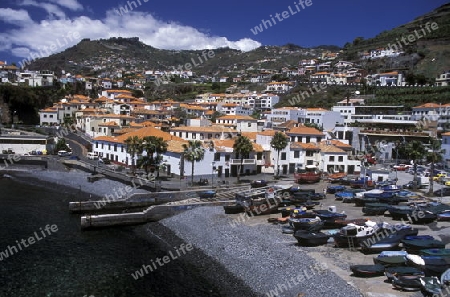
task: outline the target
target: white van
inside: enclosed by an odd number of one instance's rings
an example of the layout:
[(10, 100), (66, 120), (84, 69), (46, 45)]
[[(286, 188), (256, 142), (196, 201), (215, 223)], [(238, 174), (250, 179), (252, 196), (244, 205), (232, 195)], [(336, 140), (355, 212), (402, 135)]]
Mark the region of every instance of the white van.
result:
[(87, 157), (87, 158), (91, 160), (95, 160), (98, 159), (98, 153), (94, 152), (88, 152)]

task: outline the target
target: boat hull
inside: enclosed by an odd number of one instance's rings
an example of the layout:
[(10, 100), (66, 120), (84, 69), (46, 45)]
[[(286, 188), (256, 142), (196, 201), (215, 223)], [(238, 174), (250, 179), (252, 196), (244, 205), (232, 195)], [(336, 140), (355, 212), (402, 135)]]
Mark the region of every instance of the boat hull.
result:
[(330, 237), (331, 236), (321, 232), (311, 232), (303, 230), (299, 230), (294, 233), (294, 236), (297, 240), (299, 245), (304, 246), (316, 246), (323, 245), (327, 243)]

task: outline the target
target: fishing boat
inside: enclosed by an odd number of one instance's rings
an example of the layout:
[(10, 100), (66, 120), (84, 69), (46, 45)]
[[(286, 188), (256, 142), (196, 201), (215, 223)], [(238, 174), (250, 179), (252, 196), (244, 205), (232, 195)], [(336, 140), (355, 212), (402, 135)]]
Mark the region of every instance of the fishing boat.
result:
[(422, 286), (421, 289), (423, 295), (426, 296), (437, 296), (441, 294), (442, 290), (441, 283), (439, 279), (435, 276), (429, 277), (425, 277), (425, 276), (419, 278)]
[(338, 192), (346, 190), (346, 187), (342, 185), (331, 185), (327, 187), (326, 191), (330, 194), (334, 194)]
[(421, 250), (426, 249), (441, 248), (445, 248), (445, 243), (439, 240), (432, 238), (434, 237), (421, 239), (422, 238), (412, 238), (408, 236), (401, 240), (401, 241), (403, 245), (406, 250), (412, 253), (414, 252), (418, 252)]
[(395, 266), (391, 267), (386, 267), (385, 270), (385, 275), (390, 283), (393, 280), (395, 276), (396, 278), (401, 277), (415, 279), (425, 275), (423, 271), (415, 267), (403, 266)]
[(448, 210), (437, 214), (437, 221), (450, 221), (450, 210)]
[(363, 242), (367, 239), (374, 235), (379, 228), (375, 222), (371, 221), (366, 221), (363, 225), (349, 224), (341, 228), (338, 233), (333, 236), (336, 247), (349, 247), (350, 243), (357, 247)]
[(394, 275), (392, 282), (392, 286), (397, 289), (399, 290), (406, 291), (417, 291), (421, 290), (422, 286), (422, 285), (419, 278), (412, 278), (403, 276), (395, 277)]
[(432, 249), (428, 249), (420, 250), (420, 255), (429, 256), (435, 256), (446, 257), (450, 257), (450, 249), (441, 249), (436, 248)]
[(361, 225), (362, 227), (368, 220), (369, 219), (361, 218), (358, 218), (354, 219), (337, 219), (334, 221), (324, 221), (324, 228), (329, 229), (339, 229), (348, 225), (349, 224)]
[(289, 217), (289, 225), (293, 227), (295, 231), (300, 230), (307, 230), (312, 232), (316, 232), (320, 231), (323, 227), (323, 223), (319, 217), (309, 218), (304, 218), (300, 217), (300, 218), (291, 217), (290, 219)]
[(376, 232), (375, 235), (362, 242), (360, 245), (361, 249), (361, 252), (365, 253), (365, 254), (396, 250), (400, 249), (400, 245), (401, 241), (404, 237), (404, 235), (400, 233), (395, 233), (391, 234), (382, 232)]
[(339, 213), (328, 210), (312, 210), (322, 221), (327, 222), (333, 222), (338, 219), (344, 219), (348, 216), (347, 215), (343, 213)]
[(361, 277), (375, 277), (384, 275), (385, 269), (386, 268), (382, 265), (378, 264), (373, 264), (375, 265), (352, 265), (350, 266), (350, 270), (352, 271), (354, 276)]
[(202, 191), (198, 192), (199, 197), (202, 198), (214, 198), (216, 195), (216, 191), (212, 190), (205, 190), (207, 191)]
[(302, 246), (311, 246), (309, 247), (323, 245), (327, 243), (330, 237), (331, 236), (321, 232), (312, 232), (304, 230), (299, 230), (295, 231), (294, 236), (297, 240), (299, 245)]
[(441, 284), (444, 286), (449, 286), (450, 284), (450, 268), (448, 269), (442, 273), (441, 278)]
[(321, 173), (317, 166), (311, 165), (306, 165), (304, 169), (299, 169), (298, 168), (296, 173), (294, 173), (294, 178), (297, 183), (315, 183), (320, 181), (321, 179)]
[(425, 276), (436, 276), (440, 277), (444, 272), (450, 268), (450, 258), (446, 257), (432, 256), (424, 256), (409, 254), (407, 257), (407, 262), (409, 266), (417, 267), (425, 272)]
[(362, 209), (363, 214), (366, 215), (384, 215), (384, 213), (388, 210), (389, 206), (389, 204), (385, 203), (366, 203), (364, 207)]
[(394, 220), (408, 219), (408, 218), (413, 212), (416, 208), (412, 206), (390, 206), (388, 209), (388, 211), (391, 216)]
[(405, 251), (383, 251), (377, 256), (373, 258), (373, 259), (374, 264), (380, 264), (386, 267), (399, 266), (406, 266), (407, 262), (407, 257), (408, 253)]
[(361, 196), (355, 195), (355, 196), (353, 200), (355, 204), (355, 206), (360, 207), (364, 207), (366, 203), (379, 203), (379, 199), (377, 198), (372, 198)]

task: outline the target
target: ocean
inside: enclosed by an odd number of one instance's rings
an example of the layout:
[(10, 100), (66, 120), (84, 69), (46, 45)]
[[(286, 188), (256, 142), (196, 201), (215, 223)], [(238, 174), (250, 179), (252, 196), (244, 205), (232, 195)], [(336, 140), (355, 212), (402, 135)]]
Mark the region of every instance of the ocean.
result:
[[(0, 245), (0, 297), (61, 297), (66, 296), (89, 297), (132, 297), (147, 296), (151, 297), (180, 296), (232, 296), (217, 287), (211, 276), (206, 277), (195, 263), (205, 258), (197, 252), (187, 257), (178, 249), (184, 242), (170, 235), (170, 231), (156, 222), (143, 225), (87, 231), (80, 230), (80, 214), (71, 214), (68, 210), (68, 203), (76, 198), (76, 191), (66, 190), (44, 183), (40, 186), (25, 183), (9, 178), (1, 178), (0, 183)], [(137, 279), (131, 275), (148, 264), (153, 264), (153, 271), (148, 271)], [(168, 255), (170, 251), (180, 257), (173, 257), (163, 266), (154, 264), (158, 259)]]

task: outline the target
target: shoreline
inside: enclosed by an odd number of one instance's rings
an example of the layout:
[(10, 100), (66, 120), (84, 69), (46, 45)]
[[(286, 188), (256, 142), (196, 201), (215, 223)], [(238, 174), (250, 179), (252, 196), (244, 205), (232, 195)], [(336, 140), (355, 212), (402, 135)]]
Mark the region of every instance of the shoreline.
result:
[[(188, 274), (191, 279), (199, 282), (193, 282), (189, 287), (199, 293), (195, 296), (221, 297), (236, 296), (236, 293), (241, 296), (252, 297), (260, 297), (239, 278), (235, 276), (225, 267), (222, 264), (206, 254), (200, 249), (194, 246), (194, 250), (175, 260), (177, 265), (183, 270), (182, 276)], [(8, 176), (3, 178), (9, 178), (16, 182), (48, 189), (55, 192), (59, 192), (63, 195), (70, 195), (76, 197), (81, 201), (97, 198), (101, 199), (104, 194), (111, 193), (111, 186), (120, 187), (125, 184), (115, 181), (108, 181), (100, 186), (95, 186), (95, 193), (91, 192), (89, 186), (96, 185), (99, 181), (92, 184), (82, 177), (90, 175), (81, 171), (72, 170), (68, 172), (59, 172), (46, 169), (24, 168), (13, 168), (11, 167), (7, 170), (1, 171)], [(158, 222), (128, 227), (130, 232), (144, 239), (150, 246), (157, 245), (157, 252), (166, 253), (183, 244), (189, 244), (171, 230)], [(151, 279), (151, 275), (144, 275), (143, 280), (147, 277)], [(76, 179), (67, 180), (66, 178), (72, 176)], [(77, 188), (79, 182), (83, 190)], [(135, 267), (138, 271), (142, 267)], [(124, 277), (131, 277), (131, 275), (125, 275)], [(140, 190), (144, 193), (149, 191)], [(141, 263), (144, 265), (149, 263)]]

